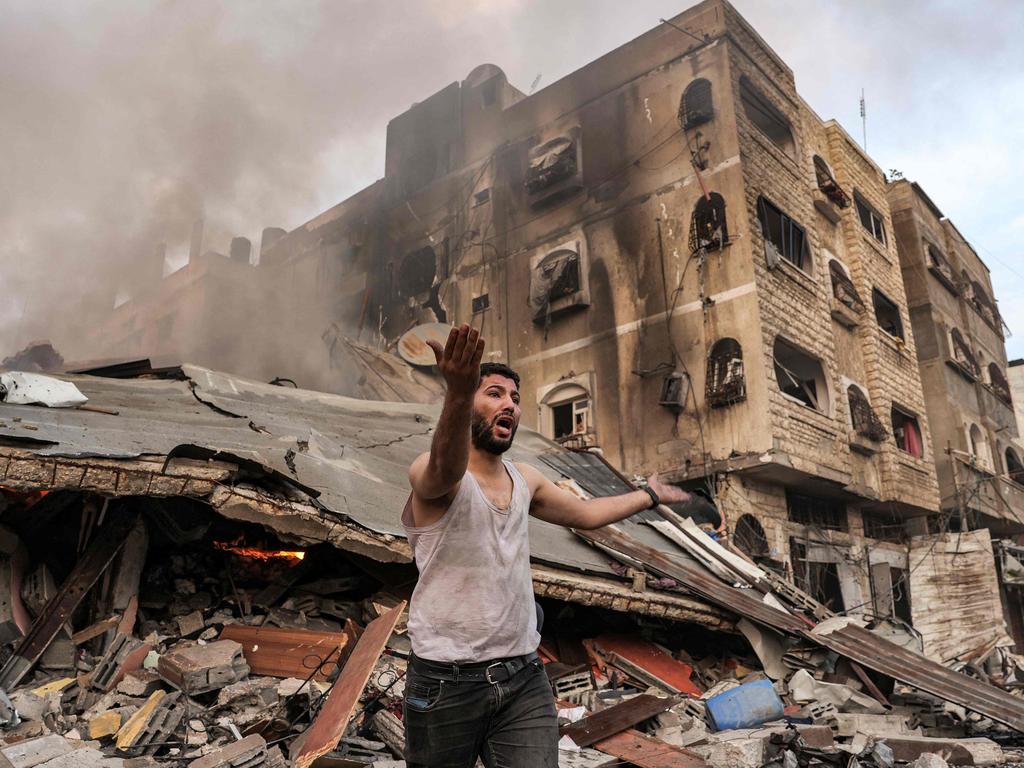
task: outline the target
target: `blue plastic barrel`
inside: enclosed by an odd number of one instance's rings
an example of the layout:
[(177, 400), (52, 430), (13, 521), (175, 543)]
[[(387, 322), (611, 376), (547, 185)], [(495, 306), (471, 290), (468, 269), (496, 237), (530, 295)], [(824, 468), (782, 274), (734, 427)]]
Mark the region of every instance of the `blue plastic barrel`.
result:
[(714, 696), (706, 701), (707, 710), (711, 724), (718, 731), (730, 729), (749, 728), (784, 717), (784, 706), (770, 680), (763, 679), (744, 684)]

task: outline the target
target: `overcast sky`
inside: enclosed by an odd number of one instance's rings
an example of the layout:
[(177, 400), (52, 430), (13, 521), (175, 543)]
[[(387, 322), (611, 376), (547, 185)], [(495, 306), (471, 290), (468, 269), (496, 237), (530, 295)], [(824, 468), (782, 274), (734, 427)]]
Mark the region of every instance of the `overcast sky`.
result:
[[(155, 241), (168, 242), (170, 264), (181, 263), (192, 219), (205, 214), (211, 243), (223, 249), (234, 233), (257, 238), (262, 226), (294, 227), (382, 176), (386, 120), (485, 62), (495, 63), (524, 91), (540, 76), (540, 89), (684, 9), (685, 3), (654, 0), (424, 0), (384, 3), (367, 0), (92, 2), (85, 0), (0, 0), (0, 174), (0, 357), (18, 340), (47, 335), (46, 318), (67, 308), (75, 296), (118, 282), (127, 265), (147, 256)], [(857, 139), (862, 135), (857, 105), (862, 87), (867, 95), (869, 152), (884, 169), (897, 169), (920, 184), (969, 239), (990, 268), (1002, 312), (1016, 335), (1006, 341), (1011, 358), (1024, 356), (1024, 266), (1018, 256), (1024, 236), (1024, 160), (1017, 147), (1024, 127), (1024, 3), (1012, 0), (984, 2), (736, 0), (737, 7), (794, 71), (798, 90), (821, 117), (838, 119)]]

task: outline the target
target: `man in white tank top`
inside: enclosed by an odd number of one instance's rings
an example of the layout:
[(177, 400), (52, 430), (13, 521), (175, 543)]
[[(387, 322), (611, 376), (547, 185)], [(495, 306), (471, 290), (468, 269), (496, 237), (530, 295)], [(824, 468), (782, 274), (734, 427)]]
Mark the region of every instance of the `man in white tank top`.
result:
[(592, 529), (621, 520), (653, 505), (686, 501), (688, 493), (650, 478), (648, 488), (617, 496), (583, 501), (556, 486), (532, 466), (504, 461), (501, 455), (511, 447), (520, 419), (519, 375), (498, 362), (480, 365), (485, 340), (466, 324), (452, 330), (445, 347), (430, 342), (448, 389), (429, 453), (418, 456), (409, 469), (412, 492), (402, 516), (420, 575), (411, 601), (408, 624), (413, 650), (405, 685), (406, 762), (409, 768), (473, 768), (479, 756), (489, 768), (556, 768), (558, 735), (553, 694), (536, 651), (540, 638), (530, 570), (527, 515), (577, 529)]

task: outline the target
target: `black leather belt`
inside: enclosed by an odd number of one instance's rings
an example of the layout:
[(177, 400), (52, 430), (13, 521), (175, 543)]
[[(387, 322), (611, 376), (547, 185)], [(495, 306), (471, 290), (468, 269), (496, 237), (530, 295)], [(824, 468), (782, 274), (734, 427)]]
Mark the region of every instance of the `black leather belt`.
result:
[(492, 684), (506, 682), (533, 662), (539, 662), (539, 657), (536, 651), (525, 655), (482, 662), (460, 664), (432, 661), (413, 656), (410, 663), (417, 673), (430, 678), (453, 682), (465, 681), (472, 682), (486, 682)]

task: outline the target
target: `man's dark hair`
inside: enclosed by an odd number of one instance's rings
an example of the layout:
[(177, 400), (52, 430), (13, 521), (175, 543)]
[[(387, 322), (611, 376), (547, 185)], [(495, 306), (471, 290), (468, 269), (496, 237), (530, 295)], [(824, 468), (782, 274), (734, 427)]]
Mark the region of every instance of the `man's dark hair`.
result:
[(480, 374), (481, 382), (487, 375), (498, 375), (510, 379), (515, 382), (517, 389), (520, 387), (520, 375), (507, 365), (496, 362), (487, 362), (480, 365)]

